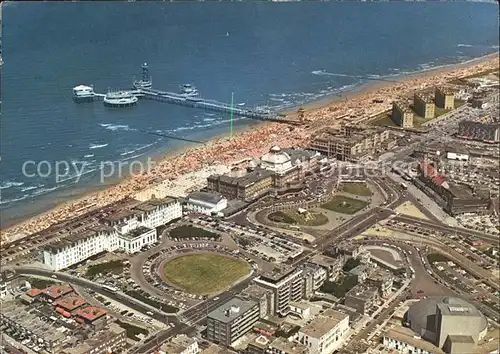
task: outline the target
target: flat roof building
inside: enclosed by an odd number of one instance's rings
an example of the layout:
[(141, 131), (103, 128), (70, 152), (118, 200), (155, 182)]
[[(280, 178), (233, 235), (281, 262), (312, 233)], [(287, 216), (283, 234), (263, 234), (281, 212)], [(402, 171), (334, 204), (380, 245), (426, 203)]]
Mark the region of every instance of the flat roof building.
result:
[(303, 277), (303, 270), (298, 268), (281, 266), (283, 267), (277, 267), (271, 272), (264, 273), (253, 281), (260, 286), (273, 291), (274, 293), (274, 305), (275, 313), (279, 316), (287, 316), (290, 312), (290, 301), (299, 301), (302, 299), (304, 291), (303, 290), (304, 286)]
[(207, 319), (207, 339), (214, 343), (229, 346), (253, 328), (254, 324), (258, 321), (260, 312), (258, 303), (253, 301), (245, 301), (238, 298), (233, 298), (223, 305), (208, 314)]
[(340, 347), (343, 343), (346, 335), (349, 329), (349, 316), (344, 313), (330, 309), (328, 309), (323, 314), (319, 315), (299, 330), (297, 334), (297, 341), (309, 348), (309, 352), (312, 354), (327, 354), (331, 353)]
[(185, 209), (191, 212), (209, 215), (220, 212), (227, 207), (227, 199), (220, 194), (207, 192), (197, 191), (189, 194), (186, 198)]

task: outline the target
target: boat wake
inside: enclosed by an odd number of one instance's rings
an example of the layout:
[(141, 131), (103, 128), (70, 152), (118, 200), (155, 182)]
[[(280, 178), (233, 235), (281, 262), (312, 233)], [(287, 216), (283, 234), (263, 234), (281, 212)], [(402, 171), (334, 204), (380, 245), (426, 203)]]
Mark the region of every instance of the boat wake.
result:
[(108, 144), (106, 143), (104, 144), (91, 144), (89, 145), (89, 149), (97, 149), (102, 148), (108, 146)]

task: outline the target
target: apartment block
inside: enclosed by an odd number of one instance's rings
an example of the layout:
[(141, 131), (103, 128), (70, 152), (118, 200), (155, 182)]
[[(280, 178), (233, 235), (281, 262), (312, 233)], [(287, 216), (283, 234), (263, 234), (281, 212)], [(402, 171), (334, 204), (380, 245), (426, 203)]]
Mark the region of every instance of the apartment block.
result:
[(207, 339), (214, 343), (229, 346), (253, 328), (255, 324), (259, 319), (260, 310), (258, 302), (242, 300), (238, 298), (234, 298), (207, 315)]
[(399, 126), (403, 128), (413, 128), (413, 122), (414, 114), (410, 107), (410, 105), (406, 102), (393, 102), (391, 117), (392, 121)]
[(438, 107), (444, 109), (454, 109), (454, 99), (455, 101), (454, 93), (451, 89), (443, 87), (436, 87), (435, 89), (434, 100), (436, 107)]
[(280, 316), (287, 316), (290, 312), (290, 301), (297, 301), (301, 300), (304, 292), (303, 270), (299, 268), (287, 267), (283, 267), (281, 268), (276, 268), (275, 271), (263, 274), (254, 280), (255, 284), (267, 289), (272, 290), (274, 294), (274, 305), (275, 313)]
[(416, 114), (426, 119), (434, 118), (435, 114), (435, 106), (434, 101), (432, 96), (427, 93), (416, 93), (414, 96), (414, 109)]
[(346, 335), (349, 329), (349, 316), (344, 313), (330, 309), (328, 309), (323, 314), (319, 315), (302, 327), (297, 334), (297, 342), (308, 348), (310, 354), (329, 354), (340, 348), (344, 341)]

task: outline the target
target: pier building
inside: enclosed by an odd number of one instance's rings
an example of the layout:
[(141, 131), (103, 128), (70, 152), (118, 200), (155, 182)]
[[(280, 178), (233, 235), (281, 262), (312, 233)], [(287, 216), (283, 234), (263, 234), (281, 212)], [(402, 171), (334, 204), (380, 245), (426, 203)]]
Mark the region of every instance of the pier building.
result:
[(103, 100), (105, 106), (110, 107), (121, 107), (119, 108), (135, 106), (139, 100), (133, 93), (125, 91), (118, 91), (116, 92), (108, 92), (105, 96)]

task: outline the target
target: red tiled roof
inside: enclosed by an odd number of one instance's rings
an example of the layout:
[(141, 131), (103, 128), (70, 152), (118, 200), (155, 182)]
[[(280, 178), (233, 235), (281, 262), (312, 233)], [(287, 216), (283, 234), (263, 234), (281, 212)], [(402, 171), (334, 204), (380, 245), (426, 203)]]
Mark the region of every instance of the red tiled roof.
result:
[(86, 320), (91, 322), (101, 317), (107, 313), (104, 309), (97, 307), (90, 306), (78, 311), (76, 314)]
[(53, 299), (57, 299), (62, 296), (72, 292), (73, 290), (71, 286), (64, 284), (66, 285), (53, 285), (43, 290), (43, 293), (52, 298)]
[(72, 311), (77, 308), (85, 304), (86, 300), (78, 296), (74, 295), (70, 295), (68, 296), (60, 299), (56, 301), (56, 305), (68, 311)]
[(43, 291), (37, 288), (33, 288), (26, 292), (27, 295), (31, 297), (35, 297), (41, 294)]

